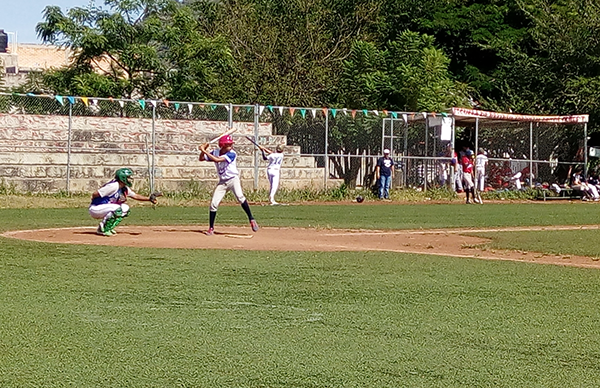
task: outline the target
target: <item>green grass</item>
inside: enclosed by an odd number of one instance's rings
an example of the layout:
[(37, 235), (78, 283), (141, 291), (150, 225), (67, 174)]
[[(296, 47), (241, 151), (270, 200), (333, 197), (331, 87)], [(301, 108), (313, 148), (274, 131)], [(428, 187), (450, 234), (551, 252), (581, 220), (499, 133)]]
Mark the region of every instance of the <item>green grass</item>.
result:
[[(600, 309), (600, 278), (597, 270), (535, 264), (374, 252), (255, 252), (121, 248), (38, 243), (0, 238), (0, 387), (508, 387), (594, 387), (600, 380)], [(593, 204), (523, 204), (451, 205), (320, 205), (252, 208), (262, 225), (383, 228), (512, 226), (597, 223), (597, 207)], [(0, 230), (68, 226), (94, 225), (85, 208), (67, 209), (0, 209)], [(571, 250), (597, 242), (599, 231), (494, 233), (495, 244), (514, 247)], [(206, 224), (207, 208), (152, 208), (134, 204), (132, 214), (123, 224)], [(217, 224), (245, 224), (244, 215), (238, 205), (220, 208)]]

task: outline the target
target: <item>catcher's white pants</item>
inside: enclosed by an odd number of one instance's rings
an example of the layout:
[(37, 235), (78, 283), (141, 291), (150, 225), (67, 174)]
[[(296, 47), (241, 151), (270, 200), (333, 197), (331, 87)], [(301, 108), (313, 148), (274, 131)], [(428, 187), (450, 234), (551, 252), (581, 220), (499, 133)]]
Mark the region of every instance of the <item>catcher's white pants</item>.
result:
[(472, 174), (467, 172), (463, 172), (463, 185), (465, 190), (469, 190), (473, 188), (474, 186), (473, 177), (472, 179)]
[(215, 188), (212, 198), (210, 206), (210, 212), (216, 212), (220, 203), (227, 192), (228, 191), (232, 191), (237, 200), (240, 204), (244, 203), (246, 199), (243, 193), (239, 177), (237, 176), (232, 178), (225, 181), (220, 181)]
[(124, 203), (122, 204), (113, 204), (91, 205), (89, 208), (89, 213), (92, 218), (97, 219), (104, 219), (106, 216), (111, 214), (115, 211), (120, 208), (122, 212), (123, 216), (126, 216), (129, 210), (129, 206)]
[(280, 171), (278, 170), (267, 170), (267, 175), (269, 180), (270, 186), (270, 191), (269, 198), (271, 203), (275, 203), (275, 201), (274, 197), (278, 189), (280, 178)]

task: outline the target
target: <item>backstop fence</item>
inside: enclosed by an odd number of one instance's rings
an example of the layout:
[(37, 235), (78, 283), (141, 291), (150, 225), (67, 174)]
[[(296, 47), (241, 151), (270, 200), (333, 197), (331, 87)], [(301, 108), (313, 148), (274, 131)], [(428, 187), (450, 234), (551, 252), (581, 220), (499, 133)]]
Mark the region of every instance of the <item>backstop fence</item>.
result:
[[(28, 153), (60, 154), (64, 163), (64, 188), (70, 192), (71, 156), (75, 153), (92, 150), (98, 157), (98, 163), (102, 163), (102, 155), (118, 153), (133, 156), (138, 168), (147, 171), (148, 185), (153, 188), (162, 154), (189, 156), (198, 154), (197, 145), (178, 141), (176, 123), (217, 123), (229, 127), (241, 123), (253, 128), (253, 137), (261, 139), (260, 125), (269, 124), (273, 135), (285, 135), (289, 146), (299, 147), (301, 156), (313, 158), (315, 167), (324, 169), (322, 187), (326, 187), (332, 182), (344, 182), (350, 186), (370, 187), (374, 185), (374, 169), (384, 148), (389, 148), (397, 166), (393, 186), (426, 189), (448, 185), (452, 173), (448, 151), (449, 147), (459, 151), (465, 147), (475, 150), (482, 149), (488, 154), (487, 183), (493, 190), (510, 186), (509, 178), (520, 171), (527, 185), (533, 186), (537, 183), (564, 183), (578, 165), (587, 170), (587, 115), (563, 116), (524, 116), (455, 108), (447, 112), (400, 112), (381, 110), (292, 107), (203, 102), (177, 102), (164, 100), (126, 99), (0, 93), (0, 112), (8, 121), (12, 116), (31, 117), (30, 124), (36, 126), (35, 117), (46, 116), (57, 118), (54, 126), (38, 127), (35, 132), (0, 131), (0, 164), (15, 166)], [(84, 132), (72, 132), (72, 121), (74, 117), (87, 119), (120, 118), (127, 119), (122, 125), (137, 128), (126, 136), (114, 134), (124, 144), (116, 148), (102, 136), (96, 136), (96, 132), (107, 131), (101, 125)], [(255, 151), (251, 157), (256, 189), (258, 184), (259, 153)], [(19, 173), (14, 167), (11, 171), (3, 171), (4, 176)], [(57, 138), (58, 128), (68, 135)], [(121, 131), (117, 125), (112, 131)]]

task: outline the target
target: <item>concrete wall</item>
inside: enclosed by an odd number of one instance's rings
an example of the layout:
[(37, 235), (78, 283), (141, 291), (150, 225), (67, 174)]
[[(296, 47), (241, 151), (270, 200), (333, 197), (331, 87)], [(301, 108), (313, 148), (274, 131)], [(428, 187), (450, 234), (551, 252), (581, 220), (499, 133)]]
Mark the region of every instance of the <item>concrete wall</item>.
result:
[[(69, 116), (63, 116), (0, 114), (0, 181), (7, 185), (13, 185), (19, 190), (33, 192), (54, 192), (67, 189), (67, 171), (69, 176), (68, 189), (73, 192), (90, 192), (111, 179), (116, 169), (123, 167), (133, 168), (137, 179), (136, 188), (149, 185), (149, 172), (154, 161), (155, 187), (164, 190), (185, 190), (191, 183), (213, 185), (217, 177), (214, 164), (198, 161), (198, 146), (226, 130), (227, 122), (214, 121), (159, 120), (155, 121), (155, 146), (152, 150), (152, 119), (94, 117), (71, 117), (71, 151), (68, 155), (69, 131)], [(286, 146), (281, 178), (281, 186), (286, 188), (323, 187), (324, 169), (316, 167), (314, 158), (300, 156), (300, 147)], [(236, 122), (235, 147), (239, 155), (238, 164), (243, 185), (247, 190), (254, 187), (254, 170), (255, 153), (254, 148), (244, 136), (254, 136), (254, 124)], [(259, 142), (270, 148), (286, 143), (285, 136), (271, 135), (272, 127), (267, 122), (259, 125)], [(259, 156), (259, 187), (269, 187), (266, 175), (266, 163)]]

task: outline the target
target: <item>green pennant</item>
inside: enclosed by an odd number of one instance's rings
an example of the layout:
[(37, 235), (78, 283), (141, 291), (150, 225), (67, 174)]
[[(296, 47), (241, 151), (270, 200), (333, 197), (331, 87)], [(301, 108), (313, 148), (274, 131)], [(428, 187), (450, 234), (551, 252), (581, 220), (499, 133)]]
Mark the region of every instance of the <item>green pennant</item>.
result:
[(444, 117), (448, 117), (448, 114), (444, 112), (443, 112), (440, 114)]
[(302, 109), (300, 110), (302, 118), (305, 118), (306, 116), (306, 109)]
[(398, 115), (398, 113), (396, 112), (391, 112), (392, 117), (395, 119), (397, 119)]
[(336, 117), (337, 109), (331, 108), (330, 110), (332, 114), (333, 119), (334, 118)]
[(70, 104), (73, 105), (74, 105), (75, 101), (75, 97), (69, 96), (67, 98)]
[(273, 106), (269, 105), (267, 105), (267, 107), (272, 114), (273, 111)]
[(58, 95), (56, 95), (55, 98), (60, 104), (64, 106), (64, 101), (62, 96)]
[(178, 111), (180, 107), (180, 104), (179, 103), (175, 103), (174, 106), (175, 106), (175, 110)]
[(145, 109), (146, 102), (144, 101), (146, 100), (139, 99), (141, 100), (138, 100), (139, 105), (143, 108), (141, 109)]
[(246, 106), (247, 113), (248, 112), (249, 112), (254, 108), (250, 106)]
[(216, 105), (211, 104), (210, 106), (211, 110), (215, 110), (216, 109)]
[(364, 116), (368, 116), (368, 110), (366, 109), (361, 110), (363, 111)]

